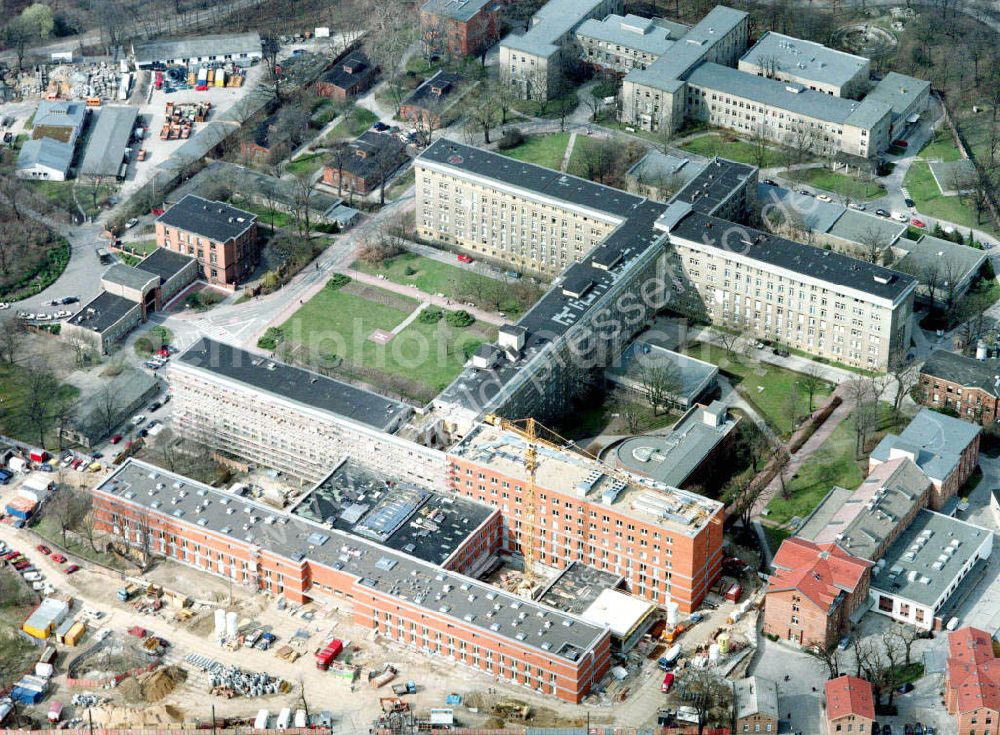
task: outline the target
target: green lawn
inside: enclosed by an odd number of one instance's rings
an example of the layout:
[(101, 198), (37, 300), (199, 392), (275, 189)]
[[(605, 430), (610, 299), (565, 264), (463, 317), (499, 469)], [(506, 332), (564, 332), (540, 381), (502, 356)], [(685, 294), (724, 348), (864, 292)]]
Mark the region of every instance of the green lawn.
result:
[[(758, 151), (753, 144), (738, 139), (733, 140), (715, 132), (688, 141), (680, 146), (684, 150), (707, 157), (719, 156), (723, 158), (754, 165), (758, 165)], [(763, 163), (764, 168), (780, 165), (783, 163), (781, 152), (777, 149), (769, 148), (765, 151)]]
[(321, 168), (325, 164), (326, 156), (322, 153), (314, 153), (304, 155), (288, 163), (285, 168), (287, 173), (296, 174), (313, 174)]
[(301, 307), (281, 328), (287, 345), (300, 361), (321, 364), (343, 374), (418, 400), (428, 400), (450, 383), (479, 344), (495, 336), (495, 330), (474, 326), (464, 329), (453, 329), (442, 320), (435, 324), (424, 324), (417, 319), (386, 345), (377, 344), (368, 338), (375, 329), (390, 331), (402, 322), (419, 303), (415, 300), (373, 287), (352, 284), (337, 290), (325, 288)]
[(289, 213), (275, 210), (272, 214), (267, 206), (257, 204), (247, 201), (243, 201), (238, 205), (242, 208), (250, 211), (257, 215), (259, 219), (259, 224), (270, 226), (273, 224), (274, 228), (279, 229), (286, 228), (294, 224), (294, 216)]
[(852, 418), (848, 418), (836, 427), (833, 432), (810, 459), (788, 481), (790, 497), (786, 499), (779, 493), (769, 502), (767, 519), (777, 523), (785, 523), (794, 517), (804, 518), (810, 513), (834, 485), (852, 489), (860, 484), (864, 476), (855, 459), (855, 431)]
[(958, 196), (946, 196), (942, 195), (926, 161), (918, 161), (913, 162), (904, 179), (904, 185), (920, 213), (929, 216), (964, 226), (985, 229), (992, 229), (988, 223), (977, 223), (975, 209), (965, 205)]
[(783, 541), (792, 535), (790, 531), (784, 528), (772, 526), (762, 522), (762, 527), (768, 540), (772, 556), (777, 552)]
[(146, 241), (123, 242), (122, 247), (127, 250), (136, 255), (143, 256), (147, 255), (153, 252), (157, 246), (155, 240), (150, 240)]
[(377, 116), (368, 109), (360, 107), (354, 107), (331, 131), (327, 137), (328, 142), (339, 139), (354, 139), (363, 133), (377, 121)]
[[(567, 167), (567, 173), (587, 179), (587, 167), (586, 158), (589, 150), (596, 146), (600, 145), (605, 142), (585, 135), (577, 135)], [(618, 148), (615, 169), (622, 172), (626, 171), (647, 153), (646, 147), (637, 144), (635, 145), (623, 145)]]
[(578, 106), (579, 100), (575, 91), (571, 90), (560, 97), (552, 99), (548, 101), (543, 112), (539, 115), (539, 107), (537, 102), (533, 100), (516, 99), (512, 101), (512, 107), (519, 112), (530, 117), (553, 119), (559, 119), (563, 110), (568, 115)]
[(525, 142), (511, 149), (499, 152), (512, 158), (558, 170), (560, 169), (569, 139), (569, 133), (554, 133), (550, 134), (526, 136)]
[(488, 309), (496, 309), (499, 299), (499, 310), (510, 316), (520, 313), (524, 308), (501, 282), (468, 268), (452, 265), (409, 252), (387, 259), (381, 266), (374, 266), (357, 260), (350, 267), (372, 275), (383, 274), (388, 280), (405, 285), (415, 285), (419, 290), (432, 295), (441, 294), (458, 302), (470, 301)]
[[(799, 416), (808, 415), (808, 396), (803, 388), (797, 388), (798, 401), (794, 407), (790, 395), (794, 395), (793, 387), (803, 376), (796, 372), (743, 357), (735, 359), (728, 356), (724, 348), (706, 343), (697, 342), (688, 346), (685, 352), (693, 357), (718, 365), (721, 371), (728, 375), (738, 391), (764, 415), (781, 436), (789, 436), (795, 428), (791, 408), (795, 408)], [(817, 407), (831, 394), (831, 385), (824, 383), (814, 395), (813, 408)]]
[(852, 200), (875, 199), (884, 196), (886, 191), (883, 185), (875, 181), (861, 179), (824, 168), (811, 168), (790, 172), (786, 175), (790, 178), (810, 185), (814, 187), (845, 196)]
[(129, 568), (121, 559), (113, 554), (102, 553), (94, 550), (88, 541), (79, 540), (68, 534), (64, 545), (58, 522), (48, 517), (43, 514), (39, 521), (32, 526), (32, 530), (48, 541), (73, 555), (116, 569), (125, 570)]
[(955, 161), (960, 159), (961, 155), (957, 147), (951, 134), (948, 130), (943, 129), (935, 132), (932, 140), (919, 152), (922, 158), (930, 160)]
[[(19, 440), (36, 445), (38, 441), (38, 428), (26, 415), (25, 407), (31, 399), (32, 390), (31, 379), (32, 371), (29, 367), (19, 364), (5, 364), (0, 364), (0, 397), (3, 401), (0, 405), (0, 432)], [(50, 408), (58, 400), (71, 400), (79, 396), (79, 389), (69, 384), (60, 384), (57, 389), (55, 398), (50, 398)], [(45, 422), (45, 444), (47, 448), (54, 448), (58, 443), (52, 435), (53, 422), (51, 415)]]
[(105, 184), (97, 185), (96, 190), (96, 207), (94, 187), (87, 183), (77, 185), (75, 181), (25, 181), (24, 183), (37, 195), (47, 200), (55, 206), (69, 213), (73, 214), (79, 211), (74, 201), (73, 187), (77, 186), (76, 199), (83, 210), (88, 216), (93, 216), (99, 213), (103, 205), (107, 203), (115, 191), (114, 187)]
[(400, 197), (415, 181), (415, 171), (411, 165), (402, 175), (393, 179), (387, 188), (385, 193), (387, 201), (392, 201)]

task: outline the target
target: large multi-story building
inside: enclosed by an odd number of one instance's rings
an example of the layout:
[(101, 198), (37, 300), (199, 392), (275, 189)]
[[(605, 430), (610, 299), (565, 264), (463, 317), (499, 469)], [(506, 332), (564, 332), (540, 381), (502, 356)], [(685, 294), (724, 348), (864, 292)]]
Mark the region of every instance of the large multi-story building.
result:
[(420, 9), (421, 30), (426, 49), (433, 54), (447, 52), (459, 56), (480, 55), (499, 40), (502, 0), (429, 0)]
[[(419, 509), (435, 500), (427, 492), (405, 498), (389, 493), (385, 502), (369, 503), (348, 528), (314, 521), (206, 485), (130, 458), (93, 491), (95, 525), (133, 547), (298, 603), (313, 600), (330, 603), (352, 613), (354, 623), (385, 639), (569, 702), (579, 702), (610, 668), (610, 629), (494, 588), (463, 574), (455, 565), (460, 558), (467, 569), (475, 560), (495, 553), (499, 543), (499, 513), (469, 501), (449, 515), (451, 535), (442, 534), (433, 545), (434, 562), (426, 560), (420, 545), (394, 543), (397, 536), (415, 537), (421, 523)], [(447, 545), (445, 562), (440, 562), (440, 545)], [(478, 525), (461, 523), (463, 518), (474, 518)]]
[(331, 464), (350, 453), (370, 466), (430, 487), (439, 486), (445, 476), (444, 454), (392, 435), (413, 413), (409, 406), (333, 379), (224, 344), (203, 337), (171, 362), (168, 375), (175, 403), (174, 419), (180, 433), (224, 455), (273, 467), (303, 481), (314, 482), (327, 472)]
[(945, 679), (945, 702), (948, 713), (955, 715), (957, 735), (983, 735), (988, 731), (993, 732), (1000, 719), (1000, 665), (994, 652), (994, 643), (989, 633), (976, 628), (966, 627), (949, 633), (949, 651)]
[(157, 246), (196, 258), (201, 268), (203, 276), (210, 283), (232, 288), (251, 277), (260, 259), (260, 247), (257, 237), (257, 216), (222, 202), (208, 200), (190, 193), (158, 217), (155, 224)]
[(500, 45), (499, 68), (501, 80), (510, 86), (520, 98), (535, 100), (544, 100), (558, 95), (563, 83), (564, 62), (580, 56), (574, 33), (581, 24), (592, 18), (600, 19), (612, 13), (622, 13), (623, 0), (550, 0), (532, 16), (527, 31), (522, 34), (513, 33), (504, 38)]
[(723, 504), (700, 495), (615, 472), (585, 456), (553, 447), (539, 446), (536, 450), (534, 486), (535, 510), (528, 509), (526, 494), (530, 478), (524, 466), (529, 443), (516, 433), (481, 423), (448, 453), (451, 489), (456, 493), (499, 508), (506, 519), (504, 547), (514, 552), (524, 553), (523, 545), (533, 536), (532, 558), (541, 564), (562, 567), (576, 561), (623, 576), (631, 594), (659, 603), (674, 602), (685, 612), (694, 611), (718, 577), (722, 555)]
[(629, 14), (624, 16), (613, 14), (601, 20), (592, 18), (580, 25), (576, 32), (576, 39), (581, 49), (581, 55), (584, 62), (598, 70), (626, 74), (633, 68), (644, 69), (660, 57), (688, 30), (687, 26), (662, 19), (652, 19)]
[[(645, 67), (636, 66), (623, 78), (621, 122), (670, 135), (689, 121), (699, 121), (804, 150), (867, 159), (877, 158), (893, 140), (916, 122), (927, 104), (929, 84), (899, 74), (882, 80), (865, 96), (870, 87), (870, 60), (773, 32), (765, 33), (747, 53), (748, 14), (719, 5), (663, 52), (657, 60)], [(618, 56), (629, 57), (640, 51), (640, 44), (629, 51), (616, 50)], [(618, 47), (628, 42), (621, 36)]]
[(1000, 414), (1000, 361), (993, 359), (981, 360), (944, 350), (936, 350), (921, 367), (919, 389), (920, 402), (924, 405), (933, 408), (953, 410), (967, 421), (974, 421), (985, 426), (996, 423)]

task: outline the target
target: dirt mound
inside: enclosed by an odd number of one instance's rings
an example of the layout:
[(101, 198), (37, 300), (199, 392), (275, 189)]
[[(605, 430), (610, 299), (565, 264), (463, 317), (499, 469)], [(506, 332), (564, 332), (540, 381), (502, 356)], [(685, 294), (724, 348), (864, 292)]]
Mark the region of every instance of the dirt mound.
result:
[(187, 679), (187, 672), (181, 668), (173, 666), (154, 671), (144, 676), (141, 681), (143, 697), (147, 702), (156, 702), (161, 700), (172, 692), (176, 687)]
[(160, 705), (140, 707), (123, 707), (106, 705), (92, 709), (94, 722), (102, 727), (114, 729), (145, 727), (152, 727), (176, 725), (183, 722), (183, 713), (173, 707)]

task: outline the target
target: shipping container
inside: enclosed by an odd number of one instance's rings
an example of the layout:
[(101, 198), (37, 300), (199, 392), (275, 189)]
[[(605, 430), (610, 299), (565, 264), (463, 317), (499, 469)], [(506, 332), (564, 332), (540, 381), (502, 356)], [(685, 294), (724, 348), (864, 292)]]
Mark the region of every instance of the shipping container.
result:
[(675, 675), (671, 672), (667, 672), (664, 677), (663, 681), (661, 685), (661, 692), (665, 693), (670, 691), (674, 683), (675, 679)]
[(52, 664), (39, 662), (40, 663), (36, 663), (34, 671), (36, 676), (46, 679), (50, 679), (54, 672), (54, 668)]
[(19, 457), (11, 457), (8, 463), (8, 467), (12, 470), (16, 472), (23, 472), (27, 467), (27, 462), (23, 459)]
[(276, 729), (280, 731), (288, 729), (291, 723), (292, 713), (291, 709), (286, 707), (281, 710), (276, 723)]
[(64, 638), (65, 645), (72, 647), (76, 647), (86, 632), (86, 625), (82, 622), (76, 622), (71, 628)]
[(323, 670), (328, 670), (331, 664), (343, 650), (343, 643), (338, 639), (333, 639), (325, 648), (316, 655), (316, 667)]
[(30, 450), (29, 457), (32, 462), (42, 463), (48, 460), (50, 456), (46, 451), (42, 450)]
[(734, 603), (738, 602), (741, 596), (742, 592), (742, 586), (738, 583), (734, 583), (729, 589), (726, 594), (726, 600)]
[(301, 729), (307, 727), (307, 717), (305, 709), (297, 709), (294, 716), (294, 726)]
[(53, 700), (50, 705), (47, 716), (49, 721), (53, 723), (59, 722), (62, 713), (63, 707), (62, 703), (56, 700)]

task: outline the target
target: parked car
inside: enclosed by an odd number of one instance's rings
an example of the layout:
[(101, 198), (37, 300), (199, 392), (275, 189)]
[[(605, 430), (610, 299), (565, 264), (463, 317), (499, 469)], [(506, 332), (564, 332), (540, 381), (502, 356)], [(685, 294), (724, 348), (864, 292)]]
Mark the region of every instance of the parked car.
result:
[(67, 296), (62, 299), (61, 304), (66, 305), (76, 303), (80, 300), (78, 296)]
[(74, 574), (75, 572), (79, 571), (79, 566), (75, 564), (72, 564), (64, 568), (64, 573), (68, 575)]
[(473, 262), (472, 257), (466, 254), (458, 254), (457, 257), (458, 260), (463, 263), (469, 263)]
[(121, 434), (116, 434), (112, 436), (110, 440), (112, 445), (116, 445), (122, 441), (123, 438)]
[(52, 553), (50, 548), (42, 544), (36, 546), (37, 550), (46, 556)]
[(925, 228), (926, 226), (925, 222), (919, 219), (914, 218), (909, 222), (914, 226), (920, 228)]
[(377, 131), (382, 132), (389, 130), (390, 126), (380, 121), (373, 124), (373, 129)]
[(902, 148), (908, 148), (908, 141), (901, 139), (897, 139), (892, 141), (892, 145)]
[[(902, 686), (898, 687), (897, 691), (902, 694), (906, 694), (914, 690), (914, 685), (909, 682), (905, 682)], [(913, 735), (910, 733), (906, 733), (906, 735)], [(906, 726), (909, 727), (909, 725)]]
[(905, 197), (904, 200), (905, 205), (909, 208), (911, 208), (915, 207), (915, 202), (909, 197)]
[(798, 193), (805, 196), (814, 196), (814, 193), (806, 189), (800, 189)]
[(776, 347), (772, 349), (772, 353), (777, 356), (782, 357), (786, 357), (791, 356), (789, 352), (782, 348)]
[(156, 412), (162, 405), (160, 401), (154, 401), (148, 408), (149, 412)]
[(137, 426), (143, 423), (146, 417), (142, 414), (138, 414), (132, 418), (130, 422), (133, 426)]
[(816, 196), (816, 197), (819, 201), (828, 202), (832, 202), (832, 197), (826, 194), (822, 193)]
[(777, 182), (771, 179), (763, 179), (762, 183), (766, 185), (774, 187), (778, 186)]
[(125, 226), (126, 229), (130, 229), (134, 227), (138, 224), (139, 220), (133, 217), (126, 221)]
[(857, 202), (849, 202), (848, 206), (853, 209), (860, 211), (866, 211), (867, 206), (863, 203)]
[(925, 730), (923, 725), (920, 721), (914, 724), (914, 735), (925, 735)]
[(892, 219), (902, 223), (905, 223), (909, 221), (909, 217), (906, 213), (900, 212), (892, 212)]
[(850, 636), (845, 636), (840, 639), (838, 646), (838, 650), (845, 651), (850, 645)]
[(910, 723), (906, 723), (904, 726), (904, 735), (914, 735), (914, 732), (913, 727)]
[(54, 553), (50, 555), (51, 560), (61, 564), (66, 562), (66, 557), (59, 553)]
[(887, 218), (890, 217), (890, 212), (881, 208), (875, 209), (875, 214), (878, 216)]

